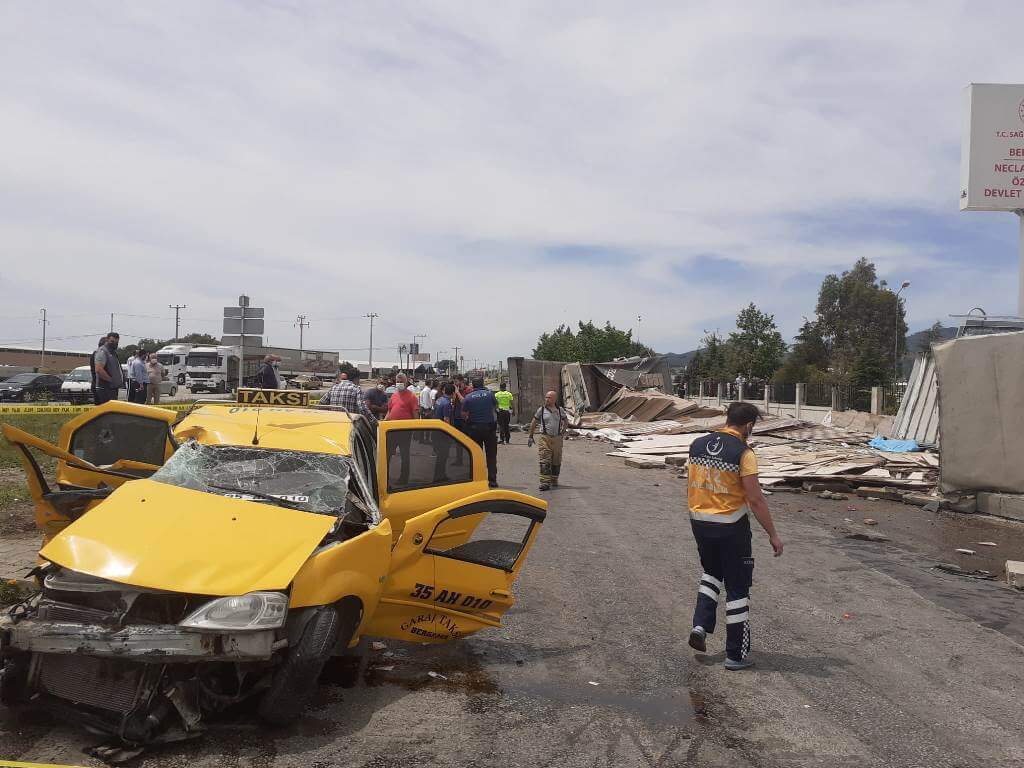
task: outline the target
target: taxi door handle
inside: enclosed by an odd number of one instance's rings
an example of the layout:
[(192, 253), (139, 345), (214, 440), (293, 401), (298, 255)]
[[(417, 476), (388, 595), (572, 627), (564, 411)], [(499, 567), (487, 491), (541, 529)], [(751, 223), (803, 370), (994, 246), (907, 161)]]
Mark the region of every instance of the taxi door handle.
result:
[(508, 599), (512, 597), (511, 593), (505, 590), (497, 589), (499, 590), (492, 590), (490, 594), (494, 597)]

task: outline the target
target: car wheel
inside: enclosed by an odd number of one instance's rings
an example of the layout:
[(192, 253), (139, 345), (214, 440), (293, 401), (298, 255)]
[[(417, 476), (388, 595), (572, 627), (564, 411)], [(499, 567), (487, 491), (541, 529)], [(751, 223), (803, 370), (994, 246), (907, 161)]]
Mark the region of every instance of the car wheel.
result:
[(26, 390), (22, 394), (22, 402), (31, 402), (36, 399), (34, 393)]
[[(276, 670), (271, 681), (270, 687), (260, 702), (258, 712), (261, 719), (271, 725), (280, 726), (289, 725), (301, 716), (316, 689), (317, 680), (338, 641), (342, 622), (337, 610), (329, 606), (319, 610), (307, 623), (298, 644), (288, 650), (285, 660)], [(354, 622), (349, 631), (356, 630)]]
[(169, 397), (175, 397), (177, 393), (177, 386), (172, 386), (169, 391)]

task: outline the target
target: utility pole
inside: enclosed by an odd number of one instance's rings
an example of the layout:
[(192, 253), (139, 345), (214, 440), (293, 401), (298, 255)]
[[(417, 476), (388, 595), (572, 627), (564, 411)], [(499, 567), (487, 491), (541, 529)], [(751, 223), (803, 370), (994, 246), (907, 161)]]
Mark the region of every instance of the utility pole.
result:
[(109, 332), (112, 333), (114, 332), (114, 313), (110, 313), (110, 325)]
[(47, 317), (47, 311), (44, 307), (41, 311), (42, 337), (41, 352), (40, 371), (41, 373), (45, 365), (46, 335), (46, 327), (48, 322)]
[(365, 315), (364, 316), (370, 319), (369, 340), (369, 376), (373, 377), (373, 327), (375, 318), (379, 316), (377, 313), (372, 312)]
[(303, 349), (303, 331), (305, 327), (309, 327), (309, 323), (306, 319), (307, 315), (298, 315), (294, 325), (298, 326), (300, 333), (300, 345), (299, 343), (300, 359)]
[(186, 308), (186, 305), (168, 305), (169, 309), (173, 309), (175, 312), (175, 328), (174, 341), (179, 340), (180, 328), (180, 310)]
[(459, 373), (459, 347), (454, 345), (454, 355), (455, 373)]

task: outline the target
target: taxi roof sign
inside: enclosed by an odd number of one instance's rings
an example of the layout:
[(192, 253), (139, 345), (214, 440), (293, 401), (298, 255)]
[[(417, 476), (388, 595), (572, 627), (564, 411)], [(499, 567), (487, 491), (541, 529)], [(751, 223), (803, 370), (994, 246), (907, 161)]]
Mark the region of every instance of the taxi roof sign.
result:
[(240, 404), (277, 406), (308, 407), (310, 403), (309, 391), (249, 388), (237, 388), (236, 393), (236, 402)]

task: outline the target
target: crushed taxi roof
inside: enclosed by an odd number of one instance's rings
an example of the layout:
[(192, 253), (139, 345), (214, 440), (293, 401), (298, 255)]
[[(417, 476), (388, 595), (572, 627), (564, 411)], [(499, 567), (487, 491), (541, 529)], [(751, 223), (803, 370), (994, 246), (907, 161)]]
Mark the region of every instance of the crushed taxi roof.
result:
[(174, 427), (175, 438), (180, 441), (193, 438), (201, 443), (215, 445), (256, 445), (270, 449), (306, 451), (350, 456), (350, 441), (354, 417), (343, 411), (309, 408), (275, 407), (227, 404), (223, 405), (205, 405), (193, 411)]

